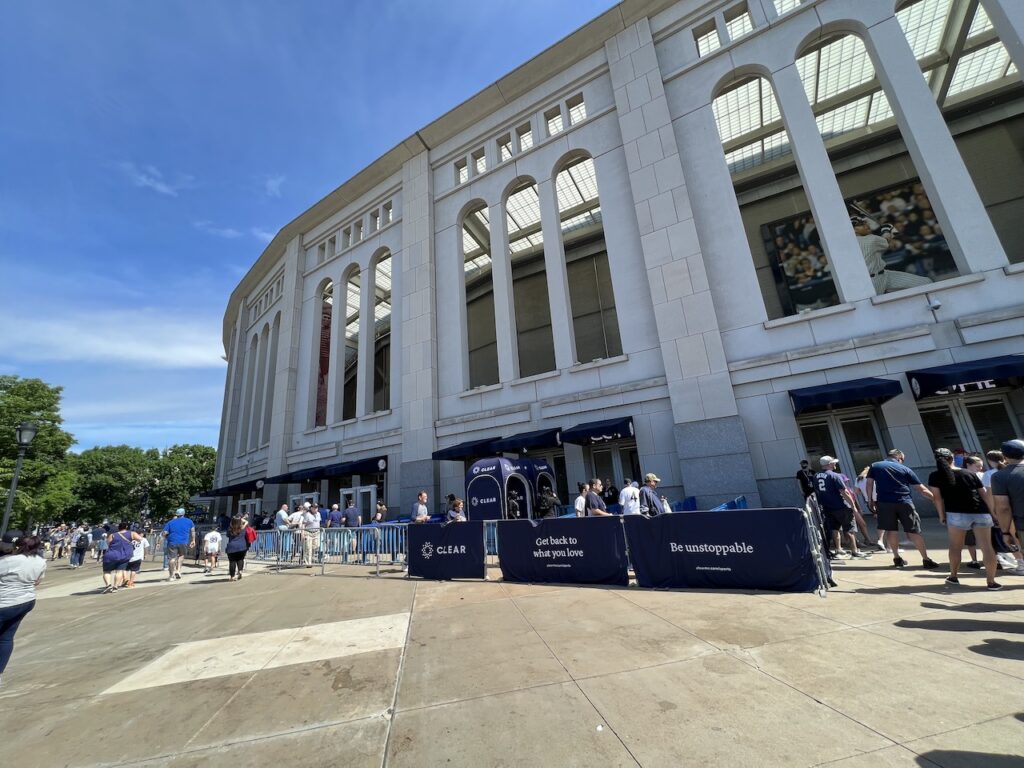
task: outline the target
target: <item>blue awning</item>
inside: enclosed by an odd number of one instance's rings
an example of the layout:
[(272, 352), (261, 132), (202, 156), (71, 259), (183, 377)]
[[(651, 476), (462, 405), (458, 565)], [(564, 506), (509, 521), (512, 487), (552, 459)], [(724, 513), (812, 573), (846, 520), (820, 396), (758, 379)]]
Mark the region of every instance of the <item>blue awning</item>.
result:
[(300, 483), (304, 481), (319, 480), (342, 476), (372, 474), (387, 471), (387, 456), (380, 456), (370, 458), (354, 460), (298, 470), (267, 478), (265, 483), (278, 484)]
[(990, 388), (985, 386), (988, 382), (992, 382), (997, 386), (1008, 384), (1019, 386), (1024, 375), (1024, 355), (1008, 355), (997, 357), (956, 363), (919, 370), (906, 371), (906, 375), (915, 399), (947, 394), (949, 389), (963, 386), (978, 385), (979, 389)]
[(496, 438), (487, 438), (464, 442), (448, 448), (437, 450), (432, 453), (432, 459), (436, 461), (443, 460), (451, 460), (455, 461), (473, 458), (480, 458), (492, 456), (496, 453), (492, 445)]
[(836, 406), (850, 406), (858, 404), (880, 404), (902, 393), (902, 386), (898, 380), (875, 378), (863, 378), (849, 381), (791, 390), (789, 392), (795, 414), (824, 410)]
[(262, 488), (266, 481), (262, 478), (245, 481), (203, 492), (198, 495), (211, 497), (220, 496), (228, 496), (251, 492)]
[(585, 423), (562, 431), (561, 439), (563, 443), (571, 443), (585, 445), (589, 445), (623, 439), (630, 439), (634, 437), (634, 430), (632, 416)]
[(525, 453), (532, 449), (540, 449), (560, 446), (562, 442), (562, 432), (560, 428), (553, 428), (521, 433), (505, 438), (492, 441), (492, 446), (495, 452), (512, 452)]

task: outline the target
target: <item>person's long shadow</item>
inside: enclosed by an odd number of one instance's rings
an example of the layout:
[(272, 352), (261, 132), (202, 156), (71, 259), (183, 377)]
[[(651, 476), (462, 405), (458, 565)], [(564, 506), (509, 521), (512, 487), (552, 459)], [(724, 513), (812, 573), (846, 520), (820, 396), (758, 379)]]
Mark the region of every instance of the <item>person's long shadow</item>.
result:
[(931, 603), (923, 602), (920, 607), (928, 609), (936, 609), (968, 613), (989, 613), (1024, 610), (1024, 605), (1011, 605), (999, 603), (981, 603), (953, 604)]
[[(919, 620), (904, 619), (894, 622), (894, 627), (957, 632), (997, 632), (1005, 634), (1024, 634), (1024, 623), (1012, 621), (981, 621), (962, 618)], [(987, 638), (979, 645), (969, 646), (967, 650), (990, 657), (1024, 662), (1024, 641), (1017, 641), (1001, 638)]]
[(960, 750), (932, 750), (916, 756), (916, 760), (919, 765), (926, 768), (962, 766), (974, 768), (1023, 768), (1024, 760), (1020, 755), (999, 754)]
[[(1024, 641), (1015, 641), (998, 638), (991, 638), (983, 640), (983, 645), (970, 646), (969, 650), (979, 654), (995, 658), (999, 658), (1018, 661), (1024, 661)], [(1024, 765), (1024, 759), (1022, 759), (1022, 765)]]

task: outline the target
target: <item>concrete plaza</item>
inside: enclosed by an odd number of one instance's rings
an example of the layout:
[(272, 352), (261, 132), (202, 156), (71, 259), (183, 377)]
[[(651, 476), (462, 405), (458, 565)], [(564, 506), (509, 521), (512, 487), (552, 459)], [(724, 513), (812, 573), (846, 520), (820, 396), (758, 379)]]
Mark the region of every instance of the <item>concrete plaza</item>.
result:
[(4, 764), (20, 768), (105, 765), (186, 766), (619, 766), (779, 766), (1001, 768), (1024, 765), (1024, 577), (1005, 575), (1003, 592), (986, 593), (983, 577), (969, 570), (957, 590), (944, 585), (945, 570), (925, 571), (911, 552), (909, 569), (897, 572), (886, 555), (836, 567), (840, 587), (828, 595), (681, 591), (538, 586), (489, 582), (433, 583), (405, 579), (398, 571), (373, 578), (358, 566), (270, 573), (255, 570), (241, 582), (195, 574), (174, 585), (159, 581), (158, 563), (147, 565), (137, 590), (97, 595), (98, 567), (74, 571), (54, 563), (35, 610), (24, 623), (0, 695)]

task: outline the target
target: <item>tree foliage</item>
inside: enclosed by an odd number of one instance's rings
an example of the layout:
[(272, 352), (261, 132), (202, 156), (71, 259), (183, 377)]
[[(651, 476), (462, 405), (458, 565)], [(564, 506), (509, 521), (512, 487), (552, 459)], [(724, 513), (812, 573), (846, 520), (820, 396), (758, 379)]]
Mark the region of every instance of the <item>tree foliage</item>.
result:
[(190, 497), (212, 487), (216, 460), (216, 452), (214, 448), (202, 445), (175, 445), (162, 452), (155, 466), (154, 481), (150, 487), (149, 500), (149, 507), (153, 515), (160, 517), (167, 516), (176, 508), (185, 505)]

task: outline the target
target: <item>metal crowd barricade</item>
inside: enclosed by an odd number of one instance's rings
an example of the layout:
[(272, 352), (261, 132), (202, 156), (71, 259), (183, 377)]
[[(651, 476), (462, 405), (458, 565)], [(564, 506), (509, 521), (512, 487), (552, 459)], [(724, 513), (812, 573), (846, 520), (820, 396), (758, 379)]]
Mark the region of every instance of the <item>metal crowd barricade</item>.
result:
[(803, 512), (812, 557), (819, 581), (818, 595), (825, 599), (829, 587), (834, 584), (830, 570), (823, 523), (819, 506), (813, 493), (806, 501)]
[(358, 564), (375, 566), (375, 573), (379, 576), (382, 551), (382, 530), (380, 526), (364, 526), (356, 528), (330, 528), (321, 530), (320, 539), (319, 561), (321, 566), (321, 576), (326, 572), (326, 567), (331, 564)]

